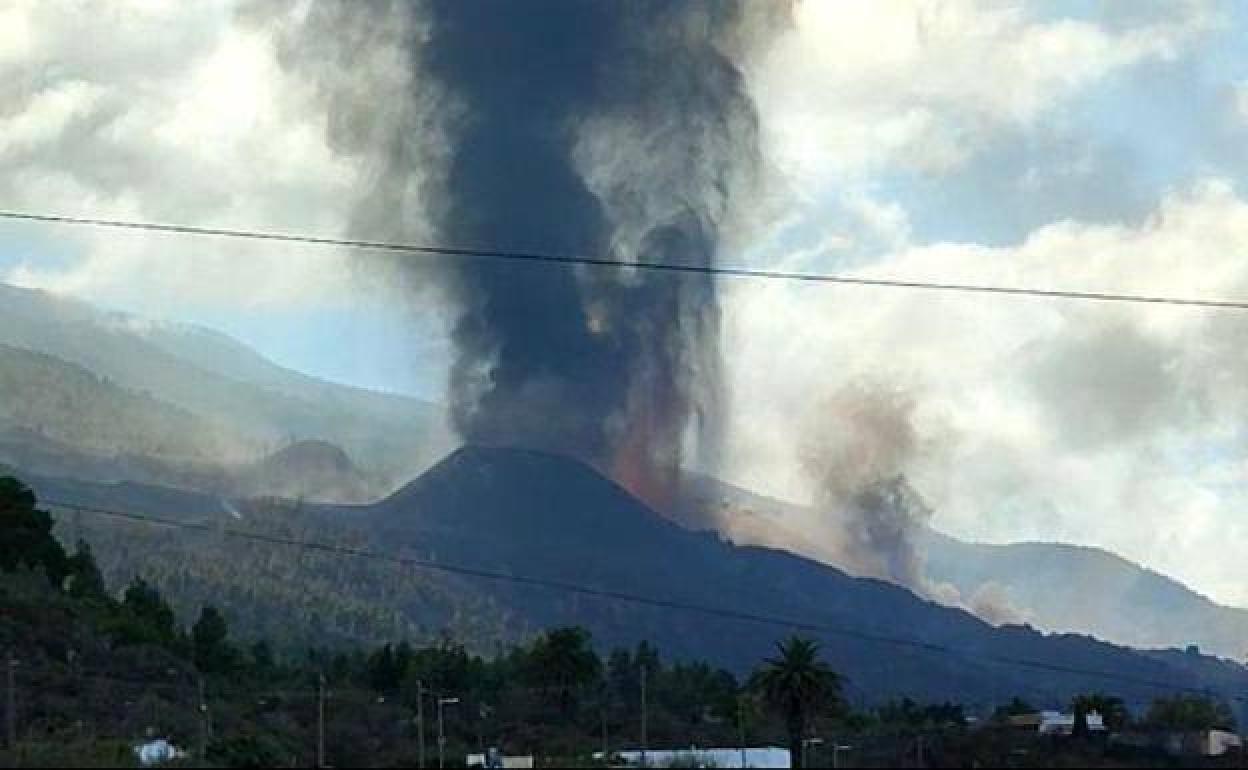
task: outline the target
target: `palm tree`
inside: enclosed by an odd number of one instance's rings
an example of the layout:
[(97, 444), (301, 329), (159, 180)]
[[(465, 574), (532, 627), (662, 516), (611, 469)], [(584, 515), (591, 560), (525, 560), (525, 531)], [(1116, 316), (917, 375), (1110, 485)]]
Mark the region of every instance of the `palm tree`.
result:
[(751, 677), (751, 686), (760, 691), (765, 701), (783, 716), (788, 735), (791, 761), (794, 767), (802, 767), (802, 742), (805, 731), (817, 709), (834, 704), (840, 697), (841, 677), (819, 658), (819, 645), (811, 640), (794, 636), (785, 641), (777, 643), (778, 656), (766, 659), (762, 667)]
[(1106, 730), (1110, 732), (1120, 732), (1130, 718), (1122, 698), (1099, 693), (1076, 696), (1071, 703), (1075, 719), (1073, 730), (1075, 735), (1086, 736), (1089, 732), (1087, 714), (1095, 712), (1101, 716)]

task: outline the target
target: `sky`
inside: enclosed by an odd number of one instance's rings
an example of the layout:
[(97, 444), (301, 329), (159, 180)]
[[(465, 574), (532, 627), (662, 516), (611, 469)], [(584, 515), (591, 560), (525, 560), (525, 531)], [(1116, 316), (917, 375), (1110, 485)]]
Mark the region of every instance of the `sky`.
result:
[[(935, 281), (1243, 300), (1248, 294), (1248, 5), (1231, 2), (928, 2), (800, 2), (792, 26), (743, 64), (760, 120), (767, 179), (722, 247), (721, 264)], [(721, 475), (758, 491), (802, 502), (817, 497), (803, 453), (817, 430), (840, 436), (827, 410), (854, 387), (895, 394), (916, 439), (894, 461), (931, 507), (937, 528), (991, 543), (1037, 538), (1103, 546), (1180, 579), (1217, 600), (1248, 607), (1241, 555), (1248, 549), (1248, 446), (1242, 421), (1248, 402), (1248, 312), (725, 279), (721, 291), (730, 408)], [(290, 66), (286, 25), (258, 22), (255, 4), (145, 0), (98, 4), (0, 1), (0, 205), (2, 209), (331, 235), (347, 233), (376, 170), (364, 156), (337, 151), (329, 99), (358, 98), (382, 136), (397, 102), (387, 91), (424, 87), (382, 40), (315, 71)], [(334, 249), (135, 234), (0, 222), (0, 280), (48, 289), (138, 314), (204, 324), (231, 333), (282, 364), (335, 380), (441, 399), (449, 352), (443, 308), (436, 294), (378, 261)], [(383, 232), (423, 238), (419, 199)], [(334, 78), (346, 71), (367, 75), (368, 90), (347, 93)], [(295, 19), (306, 3), (278, 4)]]

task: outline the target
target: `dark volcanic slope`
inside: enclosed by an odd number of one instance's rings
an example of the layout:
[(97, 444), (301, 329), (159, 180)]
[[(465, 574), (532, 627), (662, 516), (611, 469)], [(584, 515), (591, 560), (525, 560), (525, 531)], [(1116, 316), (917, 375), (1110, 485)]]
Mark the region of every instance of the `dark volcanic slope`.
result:
[[(253, 530), (359, 547), (371, 540), (371, 549), (501, 573), (534, 577), (675, 602), (783, 618), (819, 627), (826, 658), (849, 678), (852, 698), (875, 701), (904, 694), (919, 699), (953, 699), (980, 710), (1019, 694), (1045, 706), (1063, 703), (1074, 693), (1097, 690), (1117, 693), (1137, 705), (1167, 691), (1138, 681), (1211, 689), (1235, 695), (1248, 690), (1245, 668), (1199, 655), (1143, 654), (1076, 635), (1045, 635), (1020, 627), (993, 628), (966, 613), (933, 604), (889, 583), (850, 577), (834, 568), (778, 550), (730, 545), (711, 534), (691, 532), (665, 520), (584, 464), (554, 456), (517, 450), (466, 448), (454, 453), (391, 498), (370, 506), (303, 506), (285, 512), (236, 500), (245, 520), (234, 521), (217, 498), (131, 484), (111, 485), (31, 478), (43, 496)], [(212, 600), (240, 621), (240, 633), (273, 631), (265, 623), (321, 634), (324, 644), (341, 638), (374, 641), (448, 628), (480, 651), (553, 625), (584, 624), (603, 647), (655, 641), (667, 656), (706, 659), (739, 671), (751, 669), (790, 628), (696, 612), (585, 596), (543, 587), (395, 566), (387, 562), (276, 548), (194, 532), (141, 528), (88, 518), (103, 539), (97, 550), (119, 576), (155, 572), (162, 588), (188, 608)], [(863, 638), (863, 633), (911, 640), (954, 652), (919, 648)], [(1117, 678), (1071, 673), (1071, 667), (1113, 673)], [(1040, 668), (1016, 665), (1008, 660), (1038, 661)]]
[[(400, 549), (413, 556), (686, 603), (779, 617), (849, 632), (818, 632), (831, 662), (851, 677), (856, 690), (876, 698), (894, 694), (985, 702), (1019, 693), (1047, 702), (1061, 701), (1077, 691), (1110, 690), (1141, 700), (1158, 694), (1151, 686), (1065, 672), (1072, 667), (1112, 672), (1123, 677), (1199, 686), (1202, 669), (1181, 671), (1163, 661), (1077, 635), (1047, 636), (1019, 626), (996, 629), (963, 612), (935, 605), (886, 582), (852, 578), (833, 568), (780, 551), (727, 544), (711, 534), (690, 532), (670, 523), (584, 464), (538, 452), (473, 447), (460, 449), (390, 499), (363, 510), (379, 548)], [(480, 580), (482, 591), (534, 625), (583, 623), (605, 644), (630, 644), (646, 637), (676, 656), (705, 657), (740, 670), (753, 666), (787, 630), (773, 625), (582, 596), (497, 581)], [(956, 655), (864, 639), (859, 633), (906, 638), (959, 651)], [(1038, 661), (1050, 667), (1045, 670), (1000, 662), (1005, 659)], [(1226, 669), (1210, 664), (1209, 676), (1227, 678)], [(1248, 683), (1243, 669), (1234, 669), (1240, 686)]]

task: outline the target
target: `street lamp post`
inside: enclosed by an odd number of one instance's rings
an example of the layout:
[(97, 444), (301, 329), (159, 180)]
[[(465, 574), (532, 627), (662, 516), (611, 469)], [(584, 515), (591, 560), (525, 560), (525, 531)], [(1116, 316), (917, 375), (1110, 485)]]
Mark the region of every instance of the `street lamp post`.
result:
[(648, 726), (647, 699), (647, 666), (644, 660), (642, 662), (640, 672), (641, 726), (641, 751), (640, 753), (641, 765), (644, 769), (647, 765), (648, 739), (647, 730)]
[(16, 752), (17, 732), (17, 722), (16, 711), (17, 707), (16, 688), (16, 673), (19, 662), (11, 652), (7, 657), (5, 669), (7, 681), (6, 692), (6, 747), (11, 751)]
[(740, 756), (741, 768), (747, 767), (746, 737), (745, 728), (745, 699), (743, 695), (737, 695), (737, 714)]
[(809, 763), (810, 747), (822, 744), (823, 742), (822, 738), (812, 737), (803, 739), (801, 747), (801, 764), (803, 768), (809, 767)]
[(416, 683), (417, 689), (417, 718), (418, 740), (418, 758), (420, 767), (424, 769), (426, 756), (424, 721), (424, 692), (423, 681), (418, 679)]
[(445, 705), (450, 705), (459, 703), (459, 698), (445, 698), (439, 697), (437, 703), (438, 741), (438, 752), (439, 768), (444, 768), (444, 749), (445, 745), (444, 720), (443, 713)]
[(326, 768), (325, 727), (326, 683), (326, 678), (323, 673), (318, 676), (317, 705), (317, 768)]

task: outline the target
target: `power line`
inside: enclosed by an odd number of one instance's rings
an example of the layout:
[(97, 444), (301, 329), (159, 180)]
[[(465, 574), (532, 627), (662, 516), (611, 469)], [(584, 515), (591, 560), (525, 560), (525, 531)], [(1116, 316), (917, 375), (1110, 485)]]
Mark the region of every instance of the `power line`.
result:
[(605, 600), (620, 601), (672, 610), (692, 612), (733, 620), (781, 627), (793, 630), (846, 637), (865, 642), (894, 645), (963, 659), (969, 661), (1027, 668), (1054, 673), (1094, 677), (1165, 690), (1210, 695), (1210, 690), (1120, 673), (994, 654), (972, 654), (944, 645), (909, 638), (878, 634), (843, 627), (645, 596), (631, 593), (601, 589), (550, 579), (519, 575), (406, 557), (358, 548), (248, 531), (49, 499), (42, 499), (44, 505), (117, 519), (226, 536), (274, 545), (280, 545), (353, 557), (379, 560), (403, 566), (563, 591)]
[(974, 293), (1092, 301), (1248, 310), (1248, 300), (1188, 298), (1159, 295), (1145, 295), (893, 279), (727, 266), (711, 266), (641, 260), (631, 261), (593, 256), (496, 249), (483, 249), (369, 240), (336, 238), (283, 232), (204, 227), (166, 223), (81, 217), (0, 210), (0, 219), (18, 220), (185, 235), (222, 237), (274, 242), (293, 243), (426, 255), (567, 265), (578, 265), (616, 269), (633, 269), (677, 273), (707, 274), (728, 277), (948, 292)]

